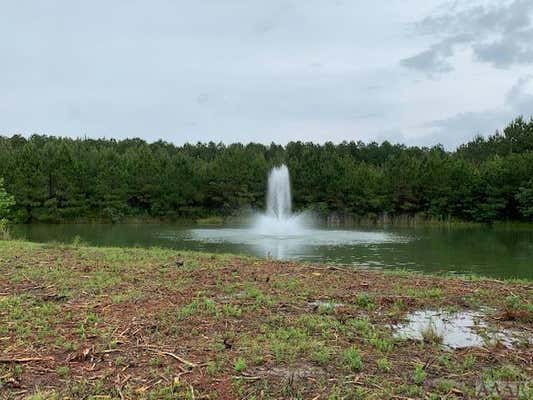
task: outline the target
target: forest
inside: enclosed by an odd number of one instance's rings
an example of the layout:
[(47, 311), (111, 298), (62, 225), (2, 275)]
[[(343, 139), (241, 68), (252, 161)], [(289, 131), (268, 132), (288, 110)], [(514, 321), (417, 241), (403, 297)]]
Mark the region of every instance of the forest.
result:
[(9, 199), (9, 218), (18, 222), (62, 222), (86, 220), (118, 222), (129, 217), (168, 219), (228, 216), (264, 207), (266, 182), (269, 169), (276, 164), (286, 163), (290, 169), (295, 210), (311, 210), (324, 215), (335, 213), (373, 218), (384, 214), (392, 216), (415, 215), (434, 220), (448, 221), (452, 220), (491, 223), (497, 221), (531, 221), (533, 217), (533, 119), (526, 120), (521, 117), (513, 121), (502, 131), (485, 138), (480, 136), (452, 151), (446, 151), (442, 146), (426, 147), (409, 147), (399, 144), (350, 142), (317, 144), (292, 141), (286, 145), (200, 143), (178, 146), (162, 141), (147, 143), (140, 139), (117, 140), (80, 138), (76, 139), (37, 135), (26, 138), (20, 135), (0, 136), (0, 194)]

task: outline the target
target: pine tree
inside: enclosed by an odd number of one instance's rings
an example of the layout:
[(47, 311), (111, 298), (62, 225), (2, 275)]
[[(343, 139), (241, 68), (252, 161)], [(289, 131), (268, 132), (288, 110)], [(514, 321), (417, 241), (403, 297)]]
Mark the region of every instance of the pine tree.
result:
[(7, 230), (8, 226), (8, 219), (10, 216), (10, 212), (12, 207), (15, 203), (14, 197), (7, 192), (4, 187), (4, 182), (3, 178), (0, 178), (0, 238), (8, 238), (8, 232)]

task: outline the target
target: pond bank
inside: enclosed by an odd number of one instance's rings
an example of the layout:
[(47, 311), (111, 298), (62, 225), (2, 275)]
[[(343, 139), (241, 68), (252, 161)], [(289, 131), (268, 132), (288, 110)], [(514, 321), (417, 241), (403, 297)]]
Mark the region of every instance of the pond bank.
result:
[[(296, 213), (304, 213), (317, 223), (323, 226), (348, 228), (352, 227), (388, 227), (411, 228), (415, 227), (428, 228), (461, 228), (484, 227), (533, 229), (533, 221), (511, 221), (498, 220), (491, 223), (471, 221), (452, 218), (440, 218), (429, 216), (424, 213), (416, 213), (396, 214), (386, 213), (362, 215), (339, 211), (326, 212), (309, 209), (310, 210), (296, 210)], [(170, 215), (157, 217), (146, 215), (124, 216), (114, 219), (102, 216), (92, 216), (63, 219), (38, 219), (25, 223), (40, 224), (165, 224), (169, 223), (180, 224), (219, 225), (248, 223), (258, 214), (264, 211), (247, 209), (230, 214), (218, 214), (203, 216), (188, 216)]]
[[(533, 314), (533, 283), (526, 281), (505, 281), (440, 277), (396, 271), (392, 272), (259, 260), (250, 257), (157, 249), (107, 248), (35, 244), (17, 241), (0, 241), (0, 396), (19, 399), (37, 393), (43, 398), (106, 396), (113, 398), (195, 399), (286, 398), (336, 399), (347, 398), (487, 398), (498, 390), (515, 390), (531, 397)], [(433, 310), (482, 312), (484, 321), (477, 333), (488, 340), (476, 346), (453, 349), (443, 345), (439, 332), (424, 331), (423, 340), (398, 337), (394, 327), (406, 322), (409, 315), (420, 310)], [(519, 339), (510, 346), (491, 338), (490, 331), (517, 331)]]

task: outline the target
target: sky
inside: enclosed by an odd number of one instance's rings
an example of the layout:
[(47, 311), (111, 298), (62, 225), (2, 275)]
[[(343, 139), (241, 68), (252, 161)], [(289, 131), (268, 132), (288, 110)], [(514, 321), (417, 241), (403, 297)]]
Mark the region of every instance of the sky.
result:
[(83, 1), (61, 0), (0, 0), (0, 134), (44, 134), (75, 137), (140, 138), (150, 141), (161, 139), (178, 144), (201, 141), (282, 143), (299, 140), (316, 142), (383, 141), (427, 146), (441, 144), (450, 150), (480, 134), (490, 135), (519, 115), (533, 116), (533, 0), (382, 0), (364, 1), (342, 0), (225, 0), (171, 1), (99, 0)]

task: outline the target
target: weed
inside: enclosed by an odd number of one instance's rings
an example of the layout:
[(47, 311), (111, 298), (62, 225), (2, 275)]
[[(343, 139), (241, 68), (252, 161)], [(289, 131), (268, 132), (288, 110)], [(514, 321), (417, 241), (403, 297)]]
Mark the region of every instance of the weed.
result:
[(371, 345), (383, 353), (387, 353), (391, 351), (393, 349), (394, 345), (394, 344), (391, 340), (386, 338), (380, 337), (376, 334), (375, 334), (371, 337), (370, 341)]
[(234, 364), (234, 369), (237, 373), (241, 373), (245, 371), (247, 367), (245, 360), (241, 357), (237, 359)]
[(386, 372), (390, 371), (391, 367), (391, 365), (390, 361), (386, 358), (379, 358), (377, 362), (377, 366), (379, 370)]
[(149, 363), (148, 361), (149, 366), (154, 367), (159, 367), (163, 365), (163, 362), (161, 358), (157, 356), (150, 358)]
[(405, 384), (398, 386), (397, 391), (398, 393), (406, 395), (408, 397), (421, 397), (423, 393), (423, 391), (422, 387), (418, 385)]
[(451, 355), (449, 354), (446, 354), (439, 356), (437, 359), (439, 363), (439, 364), (448, 369), (451, 369), (453, 365), (453, 360)]
[(240, 318), (242, 314), (242, 309), (237, 306), (229, 304), (225, 304), (222, 308), (222, 311), (225, 316), (230, 317), (236, 318)]
[(278, 363), (294, 361), (298, 355), (305, 355), (314, 345), (306, 331), (298, 328), (289, 327), (287, 328), (279, 328), (268, 335), (270, 346), (275, 358)]
[(427, 325), (423, 330), (422, 328), (421, 334), (424, 342), (432, 344), (439, 344), (443, 342), (443, 336), (437, 330), (433, 322), (430, 320)]
[(477, 360), (475, 355), (471, 354), (470, 354), (466, 356), (462, 363), (462, 369), (463, 371), (467, 371), (471, 369), (475, 366)]
[(435, 384), (437, 392), (441, 393), (442, 394), (447, 394), (451, 392), (451, 391), (455, 386), (455, 382), (451, 380), (443, 379), (439, 379)]
[(222, 369), (222, 365), (219, 359), (217, 357), (217, 359), (209, 361), (207, 364), (207, 366), (206, 370), (209, 375), (214, 376), (218, 374)]
[(443, 296), (443, 292), (441, 288), (436, 287), (432, 288), (407, 288), (405, 293), (409, 296), (418, 298), (431, 299), (441, 299)]
[(354, 371), (359, 371), (362, 369), (363, 365), (362, 359), (359, 350), (354, 346), (352, 346), (343, 353), (343, 360), (348, 369)]
[(352, 319), (347, 321), (347, 325), (359, 333), (364, 337), (369, 337), (372, 332), (374, 328), (367, 318), (362, 318), (364, 319)]
[(522, 303), (520, 297), (515, 295), (510, 295), (505, 298), (505, 304), (508, 309), (513, 310), (518, 310), (522, 308)]
[(212, 299), (204, 298), (200, 298), (194, 300), (190, 303), (180, 308), (178, 312), (177, 317), (178, 321), (180, 321), (193, 316), (198, 315), (217, 316), (218, 310), (216, 303)]
[(59, 366), (61, 367), (57, 367), (56, 371), (58, 375), (62, 378), (65, 378), (69, 375), (70, 371), (68, 366)]
[(277, 289), (279, 289), (286, 290), (290, 292), (294, 292), (301, 287), (301, 284), (298, 278), (289, 278), (289, 279), (283, 280), (277, 280), (273, 282), (273, 286)]
[(413, 382), (418, 385), (422, 384), (426, 379), (427, 375), (427, 374), (424, 369), (424, 366), (418, 363), (415, 367), (412, 378), (413, 378)]
[(356, 304), (360, 307), (366, 308), (366, 309), (370, 310), (374, 308), (375, 306), (374, 301), (370, 298), (368, 294), (364, 293), (357, 295), (356, 302)]
[(324, 346), (319, 346), (311, 355), (311, 360), (315, 362), (320, 365), (324, 365), (328, 364), (332, 357), (332, 356), (331, 352), (329, 348)]
[(72, 242), (71, 242), (73, 247), (78, 248), (83, 247), (81, 246), (86, 246), (86, 244), (83, 240), (80, 235), (75, 235), (72, 240)]
[(334, 314), (336, 306), (334, 302), (328, 301), (329, 302), (321, 303), (318, 308), (318, 313), (324, 315)]

